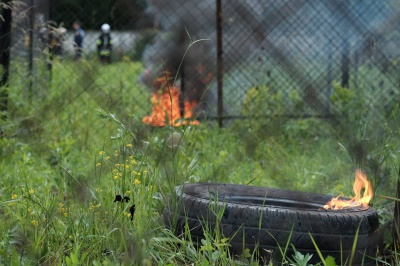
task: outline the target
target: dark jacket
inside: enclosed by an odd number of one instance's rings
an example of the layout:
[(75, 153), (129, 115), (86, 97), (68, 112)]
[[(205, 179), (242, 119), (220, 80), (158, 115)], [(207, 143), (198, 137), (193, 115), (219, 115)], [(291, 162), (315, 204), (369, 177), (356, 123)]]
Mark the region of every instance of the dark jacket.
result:
[(109, 56), (111, 55), (112, 47), (112, 39), (109, 33), (106, 34), (102, 33), (97, 40), (97, 44), (98, 54), (101, 56)]
[(75, 45), (79, 48), (81, 49), (82, 48), (83, 40), (85, 35), (84, 31), (80, 28), (79, 29), (75, 31), (74, 40)]

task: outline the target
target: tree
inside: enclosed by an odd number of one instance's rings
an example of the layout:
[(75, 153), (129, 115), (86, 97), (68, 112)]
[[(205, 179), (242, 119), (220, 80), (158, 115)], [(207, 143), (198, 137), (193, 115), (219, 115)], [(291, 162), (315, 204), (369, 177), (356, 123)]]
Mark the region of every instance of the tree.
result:
[(100, 26), (104, 23), (109, 23), (113, 29), (121, 30), (122, 29), (129, 30), (137, 28), (145, 14), (145, 10), (147, 6), (147, 2), (143, 0), (127, 1), (129, 0), (107, 0), (101, 1), (91, 0), (87, 1), (75, 0), (60, 0), (52, 2), (51, 9), (51, 19), (58, 23), (63, 22), (66, 27), (70, 27), (75, 20), (81, 21), (82, 25), (85, 29), (100, 29)]
[[(1, 67), (0, 78), (0, 112), (2, 113), (6, 113), (8, 109), (8, 92), (6, 88), (8, 85), (9, 69), (10, 59), (11, 37), (12, 10), (11, 0), (4, 0), (4, 2), (0, 3), (0, 63)], [(6, 116), (3, 114), (1, 117), (3, 120)]]

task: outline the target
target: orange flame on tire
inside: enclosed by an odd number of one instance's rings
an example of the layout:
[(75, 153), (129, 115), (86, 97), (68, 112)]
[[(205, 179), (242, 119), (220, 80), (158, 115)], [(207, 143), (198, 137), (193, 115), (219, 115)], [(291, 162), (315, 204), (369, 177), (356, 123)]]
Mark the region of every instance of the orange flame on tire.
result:
[[(373, 197), (373, 191), (371, 183), (367, 178), (365, 174), (361, 170), (357, 169), (355, 173), (355, 180), (353, 185), (353, 189), (355, 196), (349, 200), (338, 199), (340, 196), (332, 198), (333, 199), (324, 205), (324, 207), (327, 210), (331, 209), (332, 210), (338, 210), (347, 208), (352, 207), (362, 206), (367, 208), (370, 201)], [(362, 193), (363, 189), (365, 191)]]

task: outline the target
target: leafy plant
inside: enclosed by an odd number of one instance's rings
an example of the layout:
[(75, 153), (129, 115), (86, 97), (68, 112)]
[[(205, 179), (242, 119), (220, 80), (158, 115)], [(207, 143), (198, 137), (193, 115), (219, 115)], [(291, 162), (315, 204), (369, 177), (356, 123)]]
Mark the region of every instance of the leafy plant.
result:
[(289, 261), (292, 263), (289, 265), (296, 266), (308, 266), (308, 265), (312, 266), (312, 264), (309, 264), (309, 262), (311, 259), (313, 255), (312, 254), (308, 254), (304, 255), (297, 251), (293, 245), (292, 244), (292, 248), (294, 251), (294, 255), (292, 255), (293, 259), (289, 259)]

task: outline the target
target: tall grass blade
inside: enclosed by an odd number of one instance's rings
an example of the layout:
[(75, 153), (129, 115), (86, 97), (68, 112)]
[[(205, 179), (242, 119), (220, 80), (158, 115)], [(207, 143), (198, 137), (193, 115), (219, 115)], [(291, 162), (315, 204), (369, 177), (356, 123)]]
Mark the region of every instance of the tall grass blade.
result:
[(349, 265), (352, 265), (352, 263), (356, 249), (356, 247), (358, 240), (358, 235), (361, 223), (361, 220), (360, 223), (356, 232), (354, 240), (352, 247), (351, 254), (349, 262)]
[(323, 264), (324, 265), (326, 266), (327, 265), (325, 260), (320, 250), (315, 241), (310, 232), (308, 232), (308, 233), (315, 248), (320, 259)]

